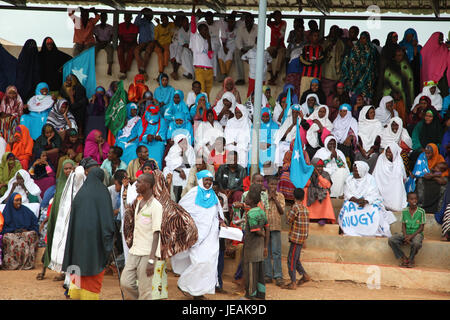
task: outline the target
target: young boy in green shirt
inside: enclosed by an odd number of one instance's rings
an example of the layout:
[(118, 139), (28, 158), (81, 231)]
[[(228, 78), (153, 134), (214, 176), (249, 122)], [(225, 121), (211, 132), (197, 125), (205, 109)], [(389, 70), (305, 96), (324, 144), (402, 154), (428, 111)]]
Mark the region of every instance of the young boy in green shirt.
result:
[[(388, 242), (393, 251), (396, 258), (400, 260), (400, 266), (411, 268), (415, 266), (414, 257), (422, 246), (424, 226), (426, 222), (426, 215), (425, 210), (417, 206), (418, 201), (416, 192), (411, 192), (407, 194), (407, 199), (409, 206), (402, 211), (402, 234), (398, 233), (389, 238)], [(405, 244), (410, 244), (411, 246), (410, 255), (408, 259), (401, 248), (401, 246)]]
[(243, 253), (243, 276), (245, 280), (245, 294), (246, 298), (251, 299), (259, 298), (260, 299), (265, 299), (264, 259), (267, 257), (267, 251), (270, 232), (265, 212), (257, 206), (261, 199), (261, 186), (256, 184), (252, 184), (248, 193), (245, 202), (251, 209), (247, 212), (246, 217)]

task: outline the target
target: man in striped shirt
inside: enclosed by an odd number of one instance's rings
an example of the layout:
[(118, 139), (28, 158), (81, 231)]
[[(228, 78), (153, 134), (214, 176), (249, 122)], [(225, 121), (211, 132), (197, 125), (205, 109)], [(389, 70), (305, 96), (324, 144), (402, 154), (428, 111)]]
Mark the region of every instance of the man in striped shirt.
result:
[(309, 35), (308, 44), (304, 46), (302, 55), (300, 56), (300, 60), (303, 65), (303, 70), (301, 82), (300, 86), (300, 90), (299, 97), (302, 93), (310, 88), (311, 81), (315, 78), (320, 80), (322, 75), (322, 64), (324, 61), (324, 56), (322, 47), (319, 43), (319, 31), (312, 30)]

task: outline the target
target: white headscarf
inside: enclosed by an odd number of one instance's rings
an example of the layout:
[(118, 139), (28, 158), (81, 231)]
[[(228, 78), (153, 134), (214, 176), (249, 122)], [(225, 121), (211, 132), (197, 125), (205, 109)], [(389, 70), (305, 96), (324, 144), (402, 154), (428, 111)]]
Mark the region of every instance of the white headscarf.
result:
[(338, 143), (342, 143), (346, 140), (349, 131), (351, 128), (356, 136), (358, 135), (358, 124), (356, 120), (352, 116), (351, 111), (347, 111), (346, 117), (342, 118), (339, 113), (337, 117), (334, 121), (332, 133), (333, 135), (336, 139)]
[[(437, 85), (433, 84), (428, 86), (423, 87), (423, 89), (421, 93), (417, 96), (416, 97), (413, 104), (413, 107), (420, 103), (420, 99), (422, 96), (426, 96), (430, 98), (431, 102), (431, 105), (438, 111), (442, 110), (443, 100), (442, 96), (440, 95), (440, 91)], [(436, 86), (436, 90), (434, 94), (431, 94), (430, 90), (432, 86)]]
[[(319, 105), (321, 106), (316, 107), (314, 111), (311, 115), (307, 117), (307, 120), (312, 120), (310, 121), (318, 120), (322, 125), (324, 127), (330, 131), (331, 132), (333, 128), (333, 123), (329, 120), (328, 116), (329, 114), (329, 110), (328, 106), (324, 105)], [(307, 132), (306, 138), (311, 147), (316, 148), (320, 146), (317, 132), (319, 131), (319, 126), (315, 123), (313, 123), (310, 127)], [(325, 108), (326, 112), (325, 116), (322, 118), (319, 117), (319, 112), (321, 108)]]
[(19, 175), (23, 178), (24, 182), (25, 190), (20, 186), (16, 186), (14, 192), (19, 193), (22, 197), (22, 203), (29, 203), (28, 196), (26, 190), (32, 195), (38, 197), (40, 202), (40, 195), (41, 191), (38, 185), (34, 181), (26, 170), (20, 169), (8, 183), (8, 188), (4, 195), (0, 199), (1, 204), (10, 194), (12, 190), (14, 182), (17, 182), (17, 175)]
[[(274, 144), (279, 144), (286, 132), (292, 124), (293, 123), (292, 114), (292, 108), (302, 109), (300, 105), (295, 105), (291, 107), (285, 120), (275, 135)], [(286, 136), (286, 140), (285, 141), (290, 143), (296, 136), (296, 127), (294, 126), (291, 130)], [(299, 118), (297, 123), (300, 123), (302, 119), (301, 115), (299, 113)], [(303, 110), (299, 110), (301, 111), (303, 112)], [(304, 116), (306, 116), (304, 113)]]
[(359, 115), (358, 130), (358, 135), (361, 139), (364, 150), (368, 152), (375, 142), (377, 136), (381, 136), (383, 129), (381, 122), (375, 118), (371, 120), (367, 118), (367, 114), (370, 109), (375, 107), (369, 105), (368, 106), (364, 106)]
[[(381, 123), (383, 127), (388, 123), (391, 118), (391, 112), (387, 110), (386, 105), (389, 101), (390, 102), (395, 100), (390, 96), (384, 96), (381, 100), (379, 106), (376, 110), (376, 114), (375, 118), (379, 120)], [(398, 117), (398, 113), (395, 109), (394, 112), (394, 117)]]
[(28, 104), (28, 110), (32, 112), (42, 112), (49, 109), (53, 107), (54, 103), (54, 101), (51, 95), (36, 95), (32, 97), (28, 100), (27, 106)]
[[(317, 95), (313, 93), (309, 94), (308, 94), (304, 103), (300, 105), (305, 117), (306, 116), (310, 114), (310, 113), (308, 105), (308, 99), (312, 97), (313, 98), (315, 98), (315, 106), (317, 106), (320, 104), (319, 99)], [(306, 109), (308, 111), (305, 113)], [(314, 108), (315, 109), (317, 107), (314, 107)]]
[[(214, 108), (215, 111), (218, 116), (224, 107), (223, 100), (227, 100), (231, 102), (231, 104), (230, 111), (234, 113), (234, 111), (236, 104), (236, 98), (232, 92), (226, 91), (223, 95)], [(228, 115), (224, 115), (219, 123), (224, 127), (227, 123), (228, 119)]]
[[(387, 146), (392, 143), (395, 143), (399, 145), (402, 140), (408, 147), (412, 148), (412, 140), (409, 135), (408, 131), (403, 128), (403, 123), (402, 119), (398, 117), (393, 117), (389, 122), (386, 128), (383, 129), (381, 136), (381, 148), (386, 149)], [(398, 124), (399, 127), (396, 133), (393, 132), (391, 126), (394, 122)]]
[(373, 204), (376, 201), (381, 199), (376, 182), (374, 178), (369, 172), (369, 167), (367, 163), (362, 161), (355, 161), (353, 165), (356, 165), (360, 178), (356, 179), (352, 173), (345, 182), (344, 189), (344, 194), (345, 200), (349, 200), (350, 198), (354, 197), (358, 199), (363, 198), (369, 202), (369, 204)]
[[(318, 158), (324, 161), (330, 159), (332, 154), (330, 149), (328, 149), (328, 144), (331, 140), (335, 140), (336, 142), (336, 150), (337, 156), (341, 158), (341, 159), (344, 163), (345, 168), (348, 169), (346, 158), (342, 151), (340, 151), (337, 147), (337, 142), (335, 137), (331, 135), (330, 135), (325, 138), (324, 143), (324, 147), (321, 148), (315, 153), (314, 158)], [(331, 161), (324, 167), (327, 168), (330, 166), (335, 163), (335, 161)]]
[(383, 199), (384, 204), (387, 209), (395, 211), (402, 211), (407, 205), (407, 197), (404, 182), (407, 178), (404, 166), (403, 160), (400, 154), (401, 150), (397, 143), (391, 143), (386, 147), (390, 149), (393, 155), (393, 162), (389, 161), (386, 156), (386, 150), (379, 157), (373, 173), (379, 191)]
[[(166, 166), (171, 173), (176, 169), (183, 165), (189, 164), (191, 167), (195, 165), (195, 153), (193, 147), (189, 143), (189, 138), (183, 134), (179, 134), (174, 137), (174, 145), (170, 148), (168, 153), (165, 158)], [(188, 163), (184, 163), (184, 161), (182, 154), (182, 150), (179, 144), (185, 138), (187, 142), (187, 148), (185, 152), (185, 158)]]

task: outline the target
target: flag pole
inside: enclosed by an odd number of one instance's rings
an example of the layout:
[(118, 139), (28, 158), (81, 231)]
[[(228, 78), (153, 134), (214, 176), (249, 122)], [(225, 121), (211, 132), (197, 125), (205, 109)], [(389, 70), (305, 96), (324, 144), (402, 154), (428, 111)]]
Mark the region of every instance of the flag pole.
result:
[(265, 76), (263, 72), (264, 68), (265, 35), (266, 25), (266, 18), (267, 0), (260, 0), (259, 2), (257, 48), (256, 66), (255, 89), (255, 96), (253, 110), (253, 118), (252, 143), (251, 148), (252, 152), (251, 157), (251, 175), (259, 172), (259, 140), (261, 120), (262, 89), (262, 83)]

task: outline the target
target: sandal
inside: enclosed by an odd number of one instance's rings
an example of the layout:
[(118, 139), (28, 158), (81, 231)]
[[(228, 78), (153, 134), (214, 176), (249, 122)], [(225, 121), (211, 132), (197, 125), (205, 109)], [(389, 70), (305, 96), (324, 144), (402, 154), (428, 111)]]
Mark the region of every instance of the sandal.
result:
[(296, 284), (294, 282), (290, 282), (290, 283), (286, 285), (282, 285), (281, 287), (282, 289), (295, 290), (296, 288)]
[(312, 280), (311, 279), (308, 275), (307, 277), (303, 276), (302, 278), (298, 280), (297, 285), (303, 285), (303, 284), (308, 282)]
[(36, 280), (43, 280), (45, 277), (44, 273), (39, 273), (38, 275), (37, 273)]
[(54, 277), (53, 281), (64, 281), (65, 279), (65, 275), (64, 273), (59, 275)]
[(403, 267), (408, 267), (409, 263), (408, 259), (404, 257), (404, 258), (401, 259), (400, 266)]
[(406, 266), (408, 268), (414, 268), (415, 267), (415, 263), (413, 260), (412, 262), (408, 262)]

